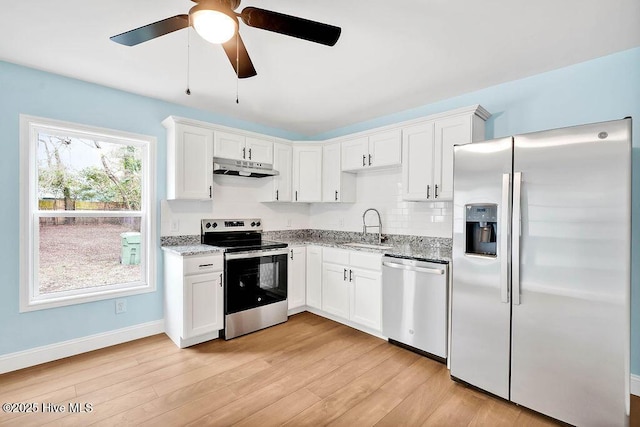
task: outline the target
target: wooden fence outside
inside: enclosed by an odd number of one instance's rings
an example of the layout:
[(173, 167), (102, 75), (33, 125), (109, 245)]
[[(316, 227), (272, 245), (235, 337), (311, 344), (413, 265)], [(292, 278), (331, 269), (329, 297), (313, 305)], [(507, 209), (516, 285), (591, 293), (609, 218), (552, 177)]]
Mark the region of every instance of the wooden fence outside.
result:
[[(73, 200), (55, 199), (42, 199), (38, 201), (39, 210), (46, 210), (63, 211), (67, 212), (77, 210), (100, 210), (107, 211), (126, 210), (125, 204), (120, 202), (77, 201)], [(115, 224), (120, 225), (124, 224), (131, 225), (139, 220), (138, 218), (126, 217), (54, 217), (50, 218), (40, 218), (40, 225), (61, 225), (65, 224), (84, 225), (109, 224)], [(67, 207), (65, 210), (65, 202)]]

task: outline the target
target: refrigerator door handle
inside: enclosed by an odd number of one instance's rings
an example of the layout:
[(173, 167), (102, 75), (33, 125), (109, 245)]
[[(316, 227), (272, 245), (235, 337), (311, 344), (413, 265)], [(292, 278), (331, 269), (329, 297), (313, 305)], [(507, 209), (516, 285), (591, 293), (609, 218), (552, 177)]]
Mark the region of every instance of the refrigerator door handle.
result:
[(509, 266), (509, 255), (508, 251), (509, 243), (509, 228), (510, 224), (509, 217), (510, 182), (511, 176), (507, 173), (502, 175), (501, 221), (500, 230), (499, 254), (501, 259), (500, 270), (501, 303), (510, 303), (509, 294), (510, 287)]
[(521, 223), (521, 196), (522, 172), (514, 172), (513, 194), (513, 198), (512, 237), (512, 297), (514, 305), (520, 305), (520, 245)]

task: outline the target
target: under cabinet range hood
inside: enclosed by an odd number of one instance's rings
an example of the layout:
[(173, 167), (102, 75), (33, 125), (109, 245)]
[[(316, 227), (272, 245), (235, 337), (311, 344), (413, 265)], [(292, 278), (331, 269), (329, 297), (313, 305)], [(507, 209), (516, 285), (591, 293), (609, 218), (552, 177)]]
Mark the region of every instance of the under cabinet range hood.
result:
[(274, 170), (272, 164), (249, 161), (213, 157), (213, 172), (214, 174), (239, 176), (257, 178), (279, 175), (278, 171)]

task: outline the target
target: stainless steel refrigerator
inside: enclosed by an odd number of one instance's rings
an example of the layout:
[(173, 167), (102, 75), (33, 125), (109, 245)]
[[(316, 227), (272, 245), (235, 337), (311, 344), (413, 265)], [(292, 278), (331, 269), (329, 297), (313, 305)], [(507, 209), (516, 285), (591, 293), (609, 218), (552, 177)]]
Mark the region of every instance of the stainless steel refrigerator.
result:
[(611, 426), (628, 424), (629, 400), (631, 193), (631, 123), (627, 119), (528, 134), (454, 147), (454, 201), (450, 372), (453, 378), (562, 421), (579, 426)]

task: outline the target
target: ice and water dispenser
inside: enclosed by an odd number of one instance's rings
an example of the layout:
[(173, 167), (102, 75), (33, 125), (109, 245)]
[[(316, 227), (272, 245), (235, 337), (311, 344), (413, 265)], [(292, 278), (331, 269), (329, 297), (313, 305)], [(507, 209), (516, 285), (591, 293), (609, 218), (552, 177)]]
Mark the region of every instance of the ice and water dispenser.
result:
[(471, 204), (466, 206), (466, 212), (465, 224), (466, 228), (466, 242), (465, 253), (471, 255), (496, 257), (497, 223), (497, 204)]

